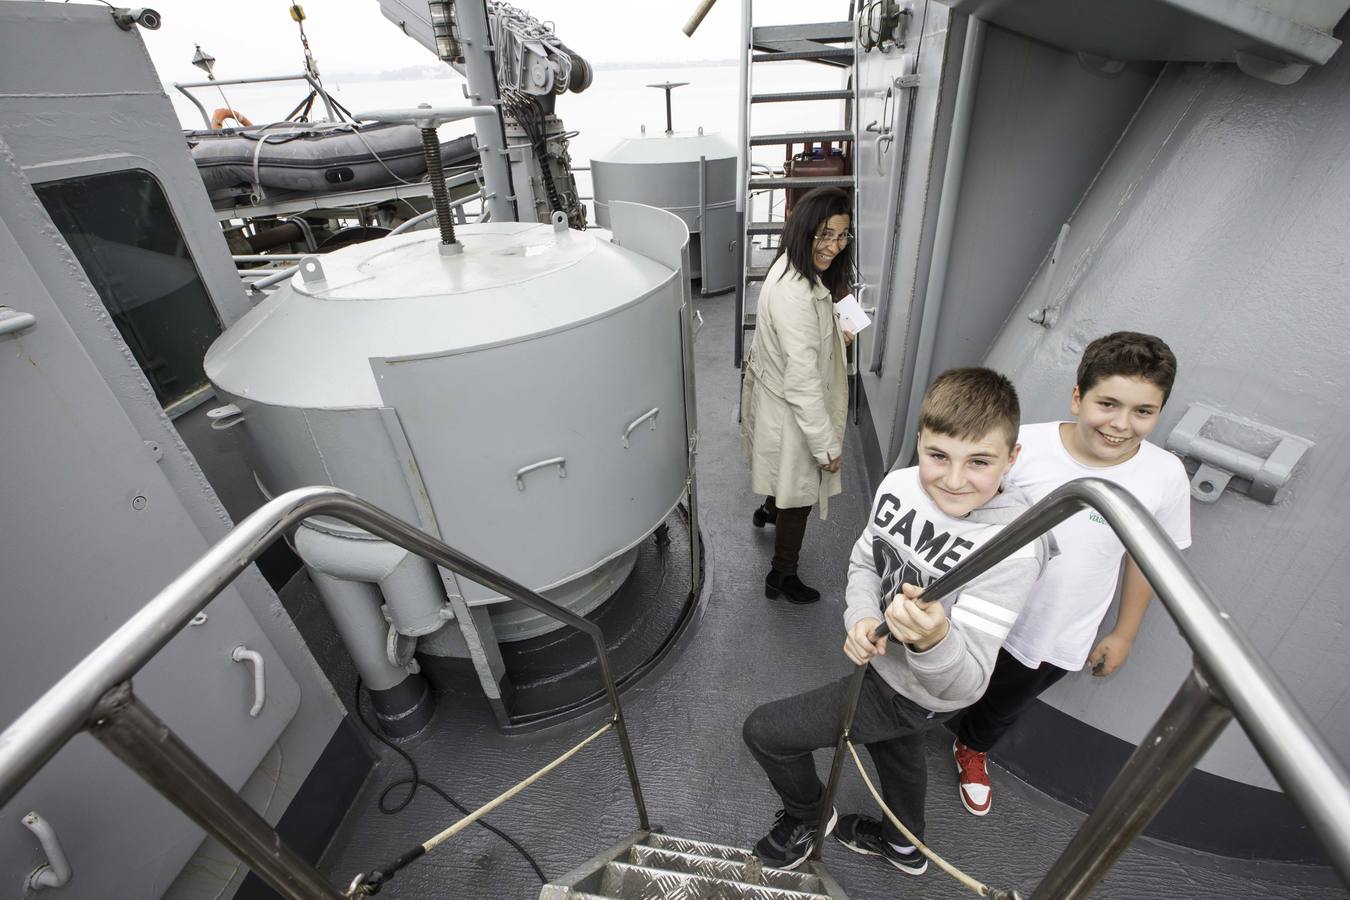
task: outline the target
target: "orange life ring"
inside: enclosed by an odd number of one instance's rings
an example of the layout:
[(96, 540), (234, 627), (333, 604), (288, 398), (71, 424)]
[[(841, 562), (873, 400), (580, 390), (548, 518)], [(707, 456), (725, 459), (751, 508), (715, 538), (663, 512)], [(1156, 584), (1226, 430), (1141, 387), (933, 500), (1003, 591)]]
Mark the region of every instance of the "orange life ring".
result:
[(237, 111), (230, 108), (218, 108), (212, 113), (211, 124), (212, 130), (219, 130), (223, 128), (223, 123), (228, 119), (233, 119), (238, 122), (241, 126), (247, 127), (252, 125), (252, 122), (245, 116)]

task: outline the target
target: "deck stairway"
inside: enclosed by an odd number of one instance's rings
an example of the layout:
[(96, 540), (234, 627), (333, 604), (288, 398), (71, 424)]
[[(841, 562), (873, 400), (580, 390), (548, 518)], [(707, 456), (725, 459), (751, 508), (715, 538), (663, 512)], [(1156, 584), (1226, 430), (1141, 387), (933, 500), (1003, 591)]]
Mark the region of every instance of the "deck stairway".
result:
[[(742, 220), (743, 276), (738, 281), (736, 295), (737, 311), (741, 324), (734, 337), (734, 364), (743, 365), (746, 337), (755, 327), (755, 314), (746, 301), (747, 286), (763, 281), (769, 267), (757, 258), (755, 238), (771, 238), (781, 234), (787, 189), (830, 186), (851, 189), (855, 187), (854, 175), (793, 177), (754, 162), (755, 147), (784, 146), (787, 156), (809, 144), (849, 144), (854, 138), (851, 113), (855, 97), (851, 75), (854, 63), (854, 26), (852, 21), (782, 24), (755, 26), (753, 0), (743, 0), (741, 101), (742, 117)], [(756, 91), (754, 74), (763, 67), (792, 62), (816, 63), (820, 74), (820, 88), (789, 91)], [(754, 111), (765, 104), (798, 103), (803, 123), (819, 123), (812, 127), (786, 132), (754, 131)]]
[(846, 900), (846, 895), (819, 863), (805, 863), (815, 867), (808, 871), (789, 871), (763, 867), (750, 851), (641, 830), (623, 842), (540, 890), (540, 900), (577, 900), (671, 898), (687, 900)]

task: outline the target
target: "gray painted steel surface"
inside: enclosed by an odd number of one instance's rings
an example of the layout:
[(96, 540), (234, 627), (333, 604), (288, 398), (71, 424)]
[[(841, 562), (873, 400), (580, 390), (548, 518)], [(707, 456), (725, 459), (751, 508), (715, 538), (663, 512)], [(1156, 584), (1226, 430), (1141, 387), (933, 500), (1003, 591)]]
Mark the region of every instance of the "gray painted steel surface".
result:
[(610, 202), (628, 201), (660, 208), (673, 213), (686, 223), (698, 247), (691, 251), (694, 276), (702, 278), (701, 291), (706, 294), (729, 290), (739, 277), (737, 246), (740, 238), (736, 216), (736, 150), (720, 134), (699, 132), (652, 133), (622, 140), (604, 154), (591, 160), (596, 221), (601, 227), (610, 228)]
[[(1170, 342), (1180, 361), (1178, 382), (1152, 439), (1160, 445), (1191, 402), (1203, 402), (1315, 441), (1283, 498), (1273, 506), (1229, 491), (1213, 504), (1192, 505), (1194, 543), (1187, 556), (1341, 755), (1350, 757), (1350, 661), (1345, 652), (1344, 614), (1350, 571), (1344, 510), (1350, 431), (1337, 403), (1350, 387), (1350, 316), (1343, 301), (1345, 248), (1350, 239), (1350, 175), (1344, 150), (1350, 137), (1350, 60), (1343, 53), (1290, 88), (1267, 85), (1228, 67), (1170, 65), (1070, 220), (1071, 226), (1053, 286), (1044, 267), (1032, 279), (987, 360), (1015, 378), (1028, 422), (1065, 417), (1079, 352), (1095, 336), (1121, 328), (1154, 332)], [(1147, 728), (1147, 710), (1170, 692), (1189, 664), (1189, 655), (1169, 624), (1150, 613), (1127, 666), (1110, 679), (1067, 678), (1045, 696), (1053, 706), (1112, 735), (1136, 742)], [(1248, 784), (1273, 787), (1269, 773), (1245, 737), (1230, 728), (1199, 768)], [(1028, 321), (1027, 314), (1048, 303), (1060, 312), (1049, 329)]]
[[(182, 141), (180, 127), (136, 31), (121, 31), (102, 5), (7, 2), (0, 5), (0, 137), (30, 184), (131, 168), (149, 171), (163, 186), (180, 232), (221, 320), (228, 325), (250, 308), (204, 189)], [(151, 461), (167, 491), (133, 519), (160, 521), (172, 507), (183, 511), (162, 547), (144, 530), (99, 527), (96, 518), (60, 518), (59, 529), (67, 541), (86, 540), (98, 550), (76, 551), (73, 545), (44, 545), (41, 556), (24, 559), (23, 565), (58, 570), (100, 567), (93, 584), (106, 584), (110, 567), (154, 593), (170, 548), (183, 541), (219, 539), (232, 524), (217, 491), (248, 508), (256, 501), (250, 482), (208, 484), (191, 450), (163, 409), (42, 206), (28, 193), (22, 201), (0, 203), (0, 215), (103, 384), (63, 394), (63, 404), (46, 412), (80, 419), (79, 436), (103, 444), (94, 422), (116, 415), (136, 436), (134, 449), (112, 437), (88, 463), (114, 484), (129, 483), (118, 475)], [(270, 667), (282, 679), (288, 670), (299, 686), (299, 706), (293, 719), (244, 785), (244, 795), (273, 822), (282, 816), (345, 714), (260, 573), (250, 568), (230, 592), (250, 611), (278, 657)], [(144, 874), (172, 896), (244, 878), (231, 856), (209, 840), (176, 882), (171, 871), (179, 842), (198, 844), (201, 836), (141, 786), (128, 782), (135, 798), (110, 790), (102, 800), (123, 804), (116, 816), (144, 816), (149, 829), (165, 815), (174, 822), (170, 842), (155, 849), (157, 868)], [(72, 470), (56, 470), (60, 449), (44, 446), (41, 454), (23, 464), (47, 465), (44, 515), (72, 507), (61, 499)], [(107, 629), (117, 620), (97, 594), (80, 597), (94, 612), (72, 618), (78, 628)], [(233, 663), (219, 674), (232, 704), (244, 702), (246, 667)], [(35, 672), (31, 681), (12, 679), (2, 698), (6, 704), (30, 700), (42, 677)], [(77, 873), (65, 897), (110, 896)], [(93, 646), (93, 630), (82, 641), (66, 630), (60, 644), (78, 650)], [(122, 867), (144, 849), (107, 846)], [(59, 803), (88, 804), (73, 781)], [(25, 509), (5, 501), (2, 531)], [(105, 758), (92, 743), (81, 742), (67, 751)], [(20, 842), (0, 842), (27, 853), (35, 842), (25, 831)], [(186, 695), (180, 701), (207, 715), (211, 705)], [(173, 719), (178, 705), (158, 704), (159, 712)], [(17, 190), (7, 169), (3, 177), (6, 191)], [(237, 738), (262, 726), (250, 719)], [(66, 848), (73, 858), (80, 854), (67, 834)], [(214, 751), (229, 754), (233, 738)], [(5, 428), (0, 441), (19, 437)], [(138, 886), (130, 895), (150, 896)]]
[[(9, 721), (208, 545), (175, 485), (120, 402), (68, 317), (91, 316), (102, 307), (71, 270), (79, 271), (62, 244), (45, 240), (28, 249), (17, 240), (40, 207), (6, 147), (0, 141), (0, 255), (12, 298), (37, 319), (32, 329), (0, 338), (0, 420), (0, 454), (5, 460), (0, 544), (7, 626), (1, 650), (13, 674), (0, 698), (0, 720)], [(187, 741), (236, 789), (246, 782), (301, 706), (301, 690), (283, 658), (245, 605), (240, 591), (230, 588), (210, 607), (206, 620), (169, 643), (137, 680), (138, 691), (161, 710)], [(160, 896), (196, 849), (203, 836), (88, 739), (71, 743), (3, 809), (0, 820), (15, 823), (30, 809), (50, 820), (71, 859), (74, 875), (67, 897)], [(17, 886), (43, 858), (35, 840), (22, 832), (0, 843), (0, 880)], [(251, 671), (230, 658), (240, 644), (265, 656), (268, 698), (257, 718), (248, 715), (255, 698)], [(124, 360), (120, 378), (141, 380), (135, 365)], [(79, 300), (69, 312), (55, 298), (59, 290)]]

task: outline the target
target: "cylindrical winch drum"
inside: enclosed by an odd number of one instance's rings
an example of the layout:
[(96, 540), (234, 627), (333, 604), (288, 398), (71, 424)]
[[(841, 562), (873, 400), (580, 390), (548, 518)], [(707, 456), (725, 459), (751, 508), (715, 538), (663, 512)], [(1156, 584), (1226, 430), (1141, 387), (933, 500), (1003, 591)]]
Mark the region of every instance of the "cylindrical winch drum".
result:
[[(226, 331), (206, 355), (205, 371), (221, 397), (239, 407), (258, 482), (272, 494), (315, 483), (342, 486), (414, 524), (433, 530), (457, 549), (582, 614), (609, 598), (632, 566), (633, 548), (665, 519), (684, 493), (689, 463), (682, 343), (684, 290), (680, 271), (592, 234), (542, 224), (492, 223), (457, 227), (463, 253), (442, 254), (435, 231), (414, 232), (343, 249), (318, 258), (319, 269), (297, 276)], [(461, 578), (456, 586), (471, 606), (489, 602), (498, 639), (522, 639), (552, 630), (557, 624)]]
[(736, 250), (740, 238), (736, 218), (736, 153), (733, 147), (716, 133), (651, 133), (624, 140), (591, 161), (596, 221), (602, 227), (610, 227), (609, 203), (618, 200), (635, 202), (664, 209), (680, 217), (691, 231), (690, 257), (694, 275), (701, 278), (701, 290), (705, 295), (733, 288), (739, 275), (740, 258)]

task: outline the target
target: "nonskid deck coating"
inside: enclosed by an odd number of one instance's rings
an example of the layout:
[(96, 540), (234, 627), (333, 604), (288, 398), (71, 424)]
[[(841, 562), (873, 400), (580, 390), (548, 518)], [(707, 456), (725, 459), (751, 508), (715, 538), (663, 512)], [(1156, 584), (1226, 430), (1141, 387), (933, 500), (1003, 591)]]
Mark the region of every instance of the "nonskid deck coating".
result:
[[(741, 722), (753, 707), (845, 675), (851, 667), (842, 655), (842, 609), (848, 551), (863, 525), (869, 498), (855, 431), (845, 440), (844, 495), (831, 500), (829, 521), (811, 517), (802, 557), (801, 576), (824, 593), (820, 603), (802, 608), (764, 599), (762, 581), (771, 554), (772, 531), (751, 528), (748, 516), (756, 501), (740, 453), (736, 413), (739, 375), (729, 362), (734, 312), (729, 294), (697, 301), (706, 322), (696, 345), (700, 442), (698, 470), (701, 523), (709, 557), (707, 606), (682, 651), (622, 697), (652, 823), (671, 834), (747, 848), (768, 829), (779, 802), (740, 739)], [(1030, 893), (1085, 816), (993, 767), (994, 805), (988, 817), (972, 818), (959, 804), (946, 732), (933, 732), (929, 741), (928, 841), (938, 853), (989, 884)], [(488, 818), (529, 848), (549, 877), (560, 875), (631, 834), (638, 822), (616, 742), (609, 734)], [(595, 729), (596, 716), (528, 735), (507, 737), (498, 731), (486, 703), (474, 690), (441, 698), (433, 732), (406, 748), (417, 758), (424, 776), (475, 808), (540, 767)], [(1106, 898), (1343, 898), (1348, 892), (1326, 868), (1234, 861), (1141, 839), (1123, 856), (1092, 896)], [(386, 785), (408, 774), (403, 760), (379, 746), (380, 761), (325, 856), (322, 869), (343, 888), (355, 873), (377, 867), (447, 826), (459, 815), (432, 793), (423, 791), (401, 815), (385, 816), (375, 806)], [(380, 895), (398, 898), (537, 898), (540, 884), (524, 861), (504, 841), (474, 827), (404, 870)], [(955, 898), (973, 895), (934, 867), (916, 878), (830, 842), (824, 860), (851, 898)], [(851, 764), (844, 774), (839, 809), (877, 813)], [(822, 779), (829, 769), (828, 753), (816, 755)]]

